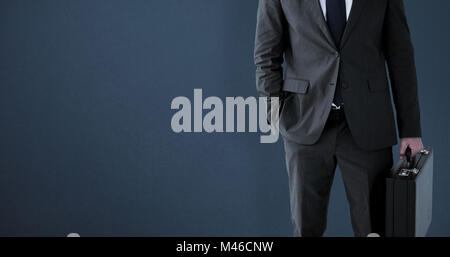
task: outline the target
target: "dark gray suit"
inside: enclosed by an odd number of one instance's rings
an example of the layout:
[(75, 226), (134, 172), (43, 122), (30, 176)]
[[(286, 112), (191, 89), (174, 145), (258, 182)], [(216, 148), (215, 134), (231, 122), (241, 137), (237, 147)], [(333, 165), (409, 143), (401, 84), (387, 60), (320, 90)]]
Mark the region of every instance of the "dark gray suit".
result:
[[(291, 199), (296, 235), (321, 235), (325, 227), (328, 193), (336, 163), (341, 167), (352, 212), (352, 220), (355, 234), (363, 236), (371, 232), (381, 232), (382, 220), (374, 212), (382, 213), (382, 204), (372, 199), (384, 198), (381, 179), (392, 164), (392, 146), (397, 143), (397, 134), (386, 69), (388, 64), (392, 91), (397, 115), (399, 136), (404, 137), (421, 137), (420, 116), (414, 55), (402, 0), (354, 0), (350, 15), (340, 45), (336, 46), (323, 16), (319, 0), (260, 0), (255, 45), (255, 55), (257, 87), (260, 96), (279, 96), (282, 101), (280, 116), (280, 131), (285, 141), (288, 171), (290, 176)], [(341, 86), (345, 106), (341, 114), (333, 114), (330, 108), (337, 84)], [(282, 67), (285, 62), (285, 75)]]

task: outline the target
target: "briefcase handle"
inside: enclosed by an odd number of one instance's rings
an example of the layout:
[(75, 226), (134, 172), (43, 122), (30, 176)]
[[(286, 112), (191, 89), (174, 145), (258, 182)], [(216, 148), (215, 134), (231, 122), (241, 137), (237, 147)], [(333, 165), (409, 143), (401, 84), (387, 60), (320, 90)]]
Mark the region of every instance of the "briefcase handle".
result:
[(414, 165), (414, 162), (412, 160), (412, 150), (408, 145), (405, 151), (405, 154), (407, 163), (406, 164), (408, 165), (406, 165), (408, 169), (412, 169)]
[(423, 164), (426, 160), (426, 156), (427, 156), (431, 153), (431, 149), (430, 148), (426, 148), (422, 149), (419, 154), (413, 157), (411, 148), (408, 146), (405, 150), (405, 156), (406, 158), (402, 160), (400, 166), (398, 166), (399, 170), (399, 171), (396, 176), (403, 178), (407, 178), (411, 176), (409, 175), (418, 175)]

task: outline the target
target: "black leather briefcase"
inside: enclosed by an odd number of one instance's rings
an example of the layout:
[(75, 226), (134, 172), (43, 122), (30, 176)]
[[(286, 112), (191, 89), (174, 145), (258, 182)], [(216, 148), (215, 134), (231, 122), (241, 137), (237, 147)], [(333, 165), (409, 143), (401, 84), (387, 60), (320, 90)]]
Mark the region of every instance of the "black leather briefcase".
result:
[(411, 158), (411, 151), (408, 147), (406, 154), (406, 158), (398, 162), (392, 169), (386, 183), (387, 188), (386, 193), (386, 237), (425, 237), (432, 220), (432, 202), (433, 180), (433, 152), (431, 148), (426, 148), (419, 153), (413, 158)]

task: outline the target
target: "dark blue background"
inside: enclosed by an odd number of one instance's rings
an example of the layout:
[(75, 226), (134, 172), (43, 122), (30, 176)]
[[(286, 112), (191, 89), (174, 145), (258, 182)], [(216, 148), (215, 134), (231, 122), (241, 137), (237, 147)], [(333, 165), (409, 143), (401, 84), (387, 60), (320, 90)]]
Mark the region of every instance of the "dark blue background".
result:
[[(282, 144), (260, 145), (258, 134), (174, 134), (170, 127), (171, 116), (170, 101), (177, 96), (192, 96), (194, 88), (203, 88), (204, 96), (255, 96), (253, 46), (257, 0), (120, 0), (100, 0), (42, 1), (4, 0), (0, 4), (0, 236), (64, 236), (70, 232), (77, 232), (84, 236), (290, 236), (292, 232), (290, 221), (287, 178)], [(449, 133), (450, 121), (448, 113), (450, 52), (449, 48), (450, 2), (446, 0), (407, 0), (406, 5), (416, 51), (423, 122), (424, 143), (435, 148), (434, 220), (430, 232), (431, 236), (450, 236), (450, 170)], [(339, 172), (334, 183), (329, 213), (328, 236), (352, 236), (348, 207)]]

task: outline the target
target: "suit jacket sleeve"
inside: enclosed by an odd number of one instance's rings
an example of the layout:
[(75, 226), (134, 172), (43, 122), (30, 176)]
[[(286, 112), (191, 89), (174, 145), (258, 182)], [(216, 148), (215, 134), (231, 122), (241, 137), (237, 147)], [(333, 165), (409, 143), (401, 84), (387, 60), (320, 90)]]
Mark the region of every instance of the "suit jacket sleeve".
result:
[(417, 78), (414, 56), (414, 51), (410, 36), (410, 32), (406, 18), (403, 0), (388, 0), (387, 8), (384, 31), (384, 51), (388, 66), (395, 107), (396, 108), (399, 133), (400, 138), (417, 137), (421, 137), (420, 111), (418, 99)]
[(255, 43), (254, 60), (257, 67), (256, 75), (257, 89), (260, 96), (264, 97), (275, 96), (279, 96), (282, 88), (283, 78), (283, 67), (282, 69), (285, 38), (285, 28), (286, 24), (284, 14), (281, 5), (280, 0), (260, 0), (258, 10)]

